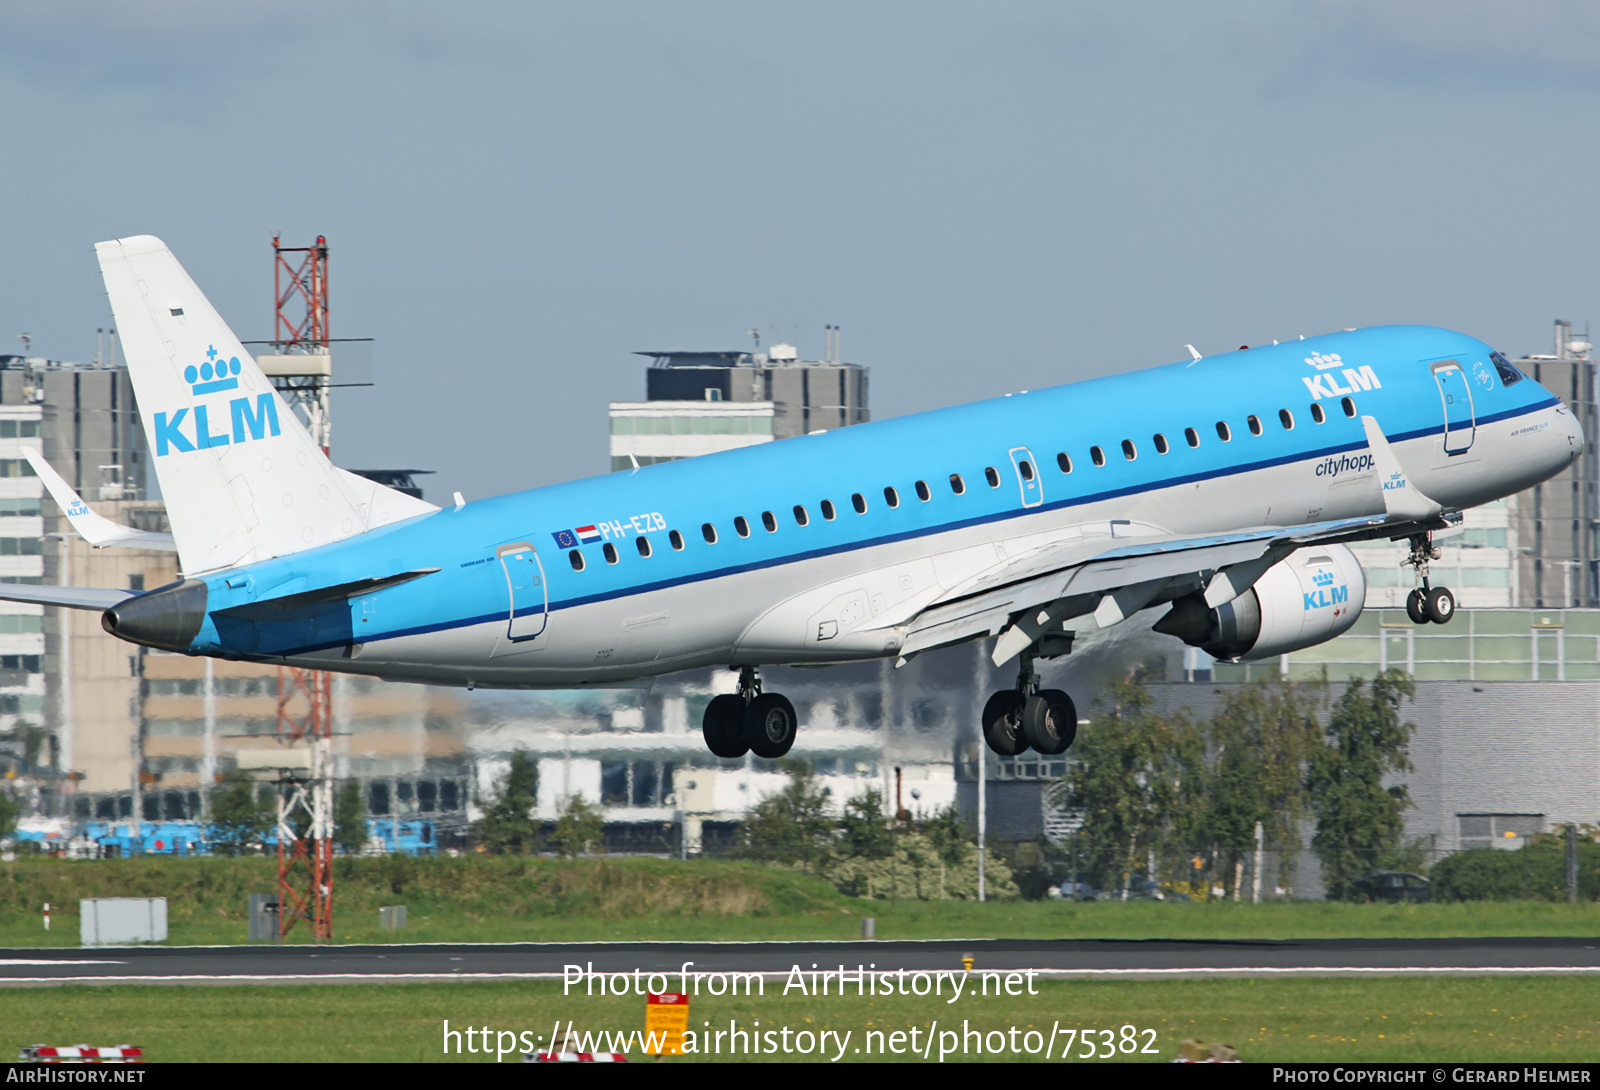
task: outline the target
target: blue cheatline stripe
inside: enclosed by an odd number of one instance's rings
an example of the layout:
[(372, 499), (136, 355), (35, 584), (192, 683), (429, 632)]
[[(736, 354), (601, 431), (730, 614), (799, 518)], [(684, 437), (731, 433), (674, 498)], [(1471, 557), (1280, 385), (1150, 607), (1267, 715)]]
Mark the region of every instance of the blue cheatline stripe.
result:
[[(543, 610), (548, 613), (579, 607), (875, 547), (1023, 517), (1046, 511), (1062, 510), (1126, 496), (1155, 491), (1208, 480), (1216, 480), (1250, 472), (1367, 449), (1365, 439), (1299, 452), (1204, 472), (1173, 476), (1158, 481), (1065, 498), (1030, 508), (1016, 508), (867, 539), (783, 555), (551, 602)], [(495, 612), (421, 625), (370, 635), (362, 643), (401, 638), (503, 621), (509, 623), (508, 612)], [(1531, 414), (1560, 404), (1559, 398), (1551, 397), (1543, 401), (1476, 419), (1474, 427)], [(1438, 425), (1389, 436), (1391, 443), (1444, 434), (1443, 422)], [(283, 654), (304, 654), (345, 646), (344, 640), (303, 647)], [(532, 606), (516, 615), (525, 616), (541, 612)]]

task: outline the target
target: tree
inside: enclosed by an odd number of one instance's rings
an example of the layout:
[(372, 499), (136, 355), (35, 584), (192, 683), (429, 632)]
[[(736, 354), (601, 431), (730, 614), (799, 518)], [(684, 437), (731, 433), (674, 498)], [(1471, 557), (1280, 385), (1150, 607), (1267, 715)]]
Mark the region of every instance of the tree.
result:
[(818, 786), (810, 764), (802, 761), (785, 762), (791, 780), (783, 791), (764, 800), (750, 811), (741, 828), (741, 854), (754, 858), (798, 865), (813, 873), (820, 873), (832, 855), (836, 825), (827, 813), (831, 793), (828, 788)]
[(1315, 715), (1319, 696), (1326, 691), (1321, 685), (1297, 686), (1286, 680), (1249, 685), (1229, 695), (1222, 710), (1206, 725), (1212, 765), (1211, 780), (1199, 819), (1200, 843), (1209, 846), (1216, 856), (1225, 885), (1231, 886), (1236, 867), (1255, 848), (1254, 825), (1261, 822), (1265, 844), (1280, 854), (1282, 878), (1291, 870), (1299, 845), (1299, 824), (1303, 814), (1307, 763), (1323, 732)]
[(603, 816), (580, 795), (574, 795), (563, 802), (551, 839), (553, 847), (562, 855), (568, 858), (574, 858), (581, 854), (589, 854), (603, 849), (602, 839), (604, 826)]
[(509, 772), (498, 784), (494, 798), (484, 805), (484, 816), (474, 825), (474, 837), (490, 852), (500, 854), (526, 854), (537, 849), (539, 838), (539, 825), (531, 814), (537, 798), (538, 774), (537, 762), (527, 751), (519, 750), (511, 754)]
[(1324, 879), (1330, 900), (1353, 897), (1355, 881), (1371, 871), (1386, 868), (1400, 861), (1404, 811), (1412, 805), (1405, 786), (1383, 787), (1385, 774), (1411, 770), (1407, 744), (1416, 727), (1399, 719), (1400, 700), (1414, 696), (1414, 686), (1401, 670), (1391, 670), (1377, 676), (1369, 683), (1353, 680), (1332, 711), (1323, 742), (1311, 750), (1306, 787), (1318, 822), (1312, 845), (1322, 863)]
[(0, 839), (11, 836), (15, 832), (21, 808), (19, 804), (8, 791), (0, 790)]
[(886, 859), (894, 849), (893, 837), (883, 810), (883, 794), (875, 787), (846, 802), (840, 824), (840, 849), (856, 859)]
[(210, 836), (213, 847), (224, 855), (236, 856), (244, 853), (248, 845), (261, 842), (276, 823), (276, 805), (271, 801), (258, 798), (256, 781), (238, 770), (229, 774), (211, 798), (211, 813)]
[(334, 843), (338, 850), (348, 853), (358, 853), (366, 848), (370, 839), (362, 787), (360, 781), (350, 780), (341, 785), (334, 801)]
[(1183, 714), (1164, 716), (1153, 713), (1146, 689), (1131, 680), (1113, 684), (1097, 703), (1093, 721), (1080, 732), (1074, 755), (1078, 762), (1068, 777), (1070, 804), (1084, 810), (1081, 863), (1102, 889), (1126, 889), (1133, 874), (1146, 870), (1148, 857), (1163, 858), (1170, 848), (1186, 846), (1207, 783), (1203, 739), (1198, 729)]

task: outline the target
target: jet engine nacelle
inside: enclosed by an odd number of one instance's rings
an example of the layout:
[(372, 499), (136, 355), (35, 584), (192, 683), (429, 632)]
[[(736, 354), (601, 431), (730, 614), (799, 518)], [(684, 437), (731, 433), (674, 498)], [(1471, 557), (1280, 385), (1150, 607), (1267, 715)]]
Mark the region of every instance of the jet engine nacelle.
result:
[(1175, 601), (1170, 611), (1154, 626), (1156, 631), (1173, 635), (1221, 660), (1250, 661), (1269, 658), (1322, 643), (1346, 632), (1360, 615), (1366, 591), (1365, 573), (1353, 553), (1342, 545), (1304, 547), (1268, 569), (1247, 592), (1215, 609), (1208, 609), (1199, 593)]

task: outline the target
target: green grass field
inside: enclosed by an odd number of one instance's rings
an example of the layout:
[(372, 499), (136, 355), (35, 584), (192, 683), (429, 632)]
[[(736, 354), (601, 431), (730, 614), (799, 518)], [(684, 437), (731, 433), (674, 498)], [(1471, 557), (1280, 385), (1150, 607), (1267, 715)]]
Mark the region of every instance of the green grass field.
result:
[[(442, 942), (674, 940), (853, 939), (860, 935), (860, 917), (873, 916), (878, 939), (981, 938), (1289, 938), (1600, 935), (1600, 905), (1508, 902), (1392, 906), (1332, 903), (994, 902), (871, 900), (842, 896), (827, 884), (790, 871), (748, 863), (634, 858), (575, 860), (476, 857), (407, 859), (395, 857), (340, 860), (336, 865), (335, 938), (342, 942)], [(0, 866), (0, 946), (77, 946), (80, 897), (166, 896), (170, 944), (229, 944), (245, 942), (247, 895), (274, 890), (275, 862), (267, 858), (203, 859), (148, 858), (86, 862), (28, 858)], [(403, 933), (378, 931), (377, 909), (390, 904), (407, 904), (411, 927)], [(43, 931), (39, 910), (46, 900), (54, 904), (52, 931)]]
[[(1170, 1061), (1183, 1038), (1226, 1041), (1248, 1062), (1327, 1061), (1591, 1061), (1600, 1049), (1600, 979), (1515, 976), (1511, 978), (1386, 978), (1356, 981), (1314, 979), (1040, 983), (1035, 997), (964, 997), (954, 1004), (931, 998), (781, 995), (781, 985), (768, 981), (764, 997), (692, 997), (689, 1025), (769, 1031), (791, 1030), (789, 1053), (729, 1056), (728, 1051), (695, 1060), (808, 1062), (859, 1061), (925, 1062), (910, 1052), (910, 1036), (899, 1039), (902, 1055), (881, 1053), (915, 1025), (920, 1048), (930, 1027), (996, 1034), (968, 1048), (1001, 1046), (1000, 1054), (951, 1054), (945, 1061), (1044, 1060), (1045, 1037), (1056, 1031), (1052, 1063), (1104, 1062), (1109, 1037), (1114, 1062)], [(461, 983), (457, 984), (193, 987), (60, 987), (0, 989), (0, 1052), (35, 1043), (138, 1044), (152, 1061), (493, 1062), (501, 1030), (508, 1050), (525, 1030), (535, 1043), (569, 1021), (581, 1032), (642, 1030), (643, 998), (562, 996), (560, 983)], [(444, 1021), (454, 1029), (488, 1027), (491, 1053), (444, 1054)], [(830, 1032), (827, 1054), (798, 1054), (802, 1030)], [(940, 1058), (937, 1034), (929, 1060)], [(635, 1047), (630, 1059), (647, 1058)]]

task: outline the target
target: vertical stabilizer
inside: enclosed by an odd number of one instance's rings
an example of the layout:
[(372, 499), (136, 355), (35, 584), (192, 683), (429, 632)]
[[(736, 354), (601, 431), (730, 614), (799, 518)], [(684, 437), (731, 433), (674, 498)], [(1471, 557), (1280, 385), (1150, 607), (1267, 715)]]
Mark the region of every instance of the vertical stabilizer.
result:
[(436, 510), (431, 504), (347, 474), (332, 465), (162, 241), (149, 235), (99, 243), (96, 250), (126, 356), (152, 460), (166, 504), (183, 571), (192, 574), (250, 563), (340, 540), (379, 526)]

